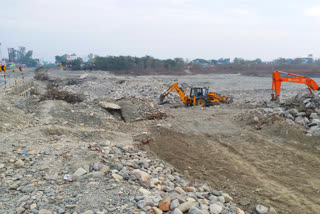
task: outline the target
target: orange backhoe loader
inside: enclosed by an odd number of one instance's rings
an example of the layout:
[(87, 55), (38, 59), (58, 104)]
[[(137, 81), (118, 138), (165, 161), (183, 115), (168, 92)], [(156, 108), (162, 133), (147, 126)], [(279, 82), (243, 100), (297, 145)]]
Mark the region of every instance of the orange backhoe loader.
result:
[[(284, 82), (289, 82), (306, 84), (311, 94), (314, 92), (312, 91), (320, 90), (319, 86), (317, 84), (313, 79), (303, 76), (290, 73), (283, 72), (279, 71), (274, 71), (273, 76), (272, 89), (274, 93), (270, 95), (272, 95), (272, 100), (278, 100), (280, 97), (280, 93), (281, 83)], [(282, 77), (281, 78), (280, 73), (285, 74), (291, 76), (293, 76), (293, 78), (289, 77)]]
[(224, 96), (220, 96), (220, 95), (216, 93), (210, 92), (209, 91), (208, 87), (195, 87), (191, 88), (190, 93), (190, 95), (185, 95), (184, 91), (178, 87), (178, 83), (175, 83), (164, 93), (160, 95), (160, 104), (162, 104), (164, 100), (165, 97), (175, 90), (177, 91), (180, 98), (185, 105), (190, 106), (198, 105), (199, 106), (203, 106), (216, 105), (220, 103), (218, 102), (225, 103), (231, 103), (233, 99)]

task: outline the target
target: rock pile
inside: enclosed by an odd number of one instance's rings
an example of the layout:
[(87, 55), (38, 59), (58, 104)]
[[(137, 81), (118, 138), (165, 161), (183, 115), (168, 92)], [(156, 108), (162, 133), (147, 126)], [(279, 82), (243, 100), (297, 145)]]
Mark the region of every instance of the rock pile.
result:
[(320, 136), (320, 96), (315, 94), (312, 95), (308, 94), (299, 94), (292, 98), (287, 100), (286, 102), (281, 105), (282, 106), (281, 110), (277, 108), (278, 114), (284, 116), (288, 120), (296, 123), (302, 125), (307, 128), (307, 135)]
[[(174, 168), (162, 161), (148, 157), (146, 153), (139, 151), (132, 146), (90, 145), (81, 142), (78, 148), (58, 150), (34, 150), (26, 152), (20, 149), (14, 149), (1, 156), (0, 172), (1, 176), (1, 186), (0, 213), (13, 213), (13, 209), (18, 213), (46, 214), (83, 213), (93, 213), (97, 214), (108, 213), (164, 213), (179, 214), (184, 213), (199, 214), (203, 213), (222, 214), (245, 214), (242, 210), (235, 205), (231, 196), (226, 193), (214, 190), (205, 184), (191, 185)], [(63, 162), (62, 168), (56, 168), (54, 161)]]
[[(265, 108), (258, 108), (251, 110), (251, 113), (257, 113), (263, 116), (265, 122), (274, 116), (284, 117), (289, 124), (298, 124), (303, 126), (307, 129), (306, 134), (309, 136), (320, 136), (320, 96), (313, 94), (314, 95), (306, 94), (300, 94), (280, 104), (268, 103)], [(258, 123), (261, 122), (259, 118), (254, 118), (252, 122)]]

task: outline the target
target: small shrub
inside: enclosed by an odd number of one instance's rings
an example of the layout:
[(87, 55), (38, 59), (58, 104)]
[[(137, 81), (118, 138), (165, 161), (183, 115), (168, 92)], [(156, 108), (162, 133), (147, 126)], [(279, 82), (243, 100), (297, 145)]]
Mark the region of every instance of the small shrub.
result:
[(40, 98), (40, 101), (49, 100), (62, 100), (72, 104), (78, 103), (83, 101), (84, 99), (84, 98), (78, 95), (71, 93), (72, 92), (62, 91), (58, 90), (54, 85), (48, 85), (47, 88), (47, 93)]
[(34, 79), (42, 81), (48, 81), (49, 79), (49, 75), (46, 73), (37, 73), (34, 75)]
[(78, 85), (82, 83), (82, 81), (77, 79), (71, 79), (67, 81), (66, 85)]

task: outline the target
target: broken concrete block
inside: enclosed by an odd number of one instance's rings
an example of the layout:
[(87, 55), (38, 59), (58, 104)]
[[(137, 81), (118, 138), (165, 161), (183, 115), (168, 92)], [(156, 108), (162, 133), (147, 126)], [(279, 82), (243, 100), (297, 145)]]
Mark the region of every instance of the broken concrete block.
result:
[(116, 104), (103, 101), (100, 101), (99, 104), (100, 106), (106, 109), (119, 110), (122, 108), (120, 106)]

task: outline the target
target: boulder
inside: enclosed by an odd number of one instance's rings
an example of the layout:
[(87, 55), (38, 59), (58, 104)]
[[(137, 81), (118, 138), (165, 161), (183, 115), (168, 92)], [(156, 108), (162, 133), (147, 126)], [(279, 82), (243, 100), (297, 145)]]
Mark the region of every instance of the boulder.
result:
[(285, 116), (285, 118), (292, 120), (294, 120), (295, 119), (293, 115), (291, 113), (287, 112), (286, 112), (284, 116)]
[(320, 116), (316, 113), (311, 113), (309, 117), (309, 118), (314, 119), (320, 119)]
[(305, 125), (305, 121), (303, 117), (302, 116), (298, 116), (297, 118), (296, 116), (295, 122), (301, 125)]
[(99, 104), (102, 108), (114, 110), (120, 110), (121, 108), (120, 106), (116, 104), (103, 101), (100, 101)]
[(305, 104), (305, 105), (310, 102), (311, 102), (311, 98), (306, 98), (308, 99), (303, 100), (303, 104)]
[(40, 209), (38, 213), (39, 214), (52, 214), (52, 212), (48, 210), (44, 209)]
[(232, 201), (233, 201), (233, 199), (229, 194), (225, 193), (224, 192), (223, 196), (226, 203), (228, 203)]
[(34, 184), (29, 184), (25, 186), (21, 191), (25, 193), (32, 193), (35, 189), (35, 188)]
[(294, 109), (289, 109), (288, 111), (291, 115), (296, 116), (297, 116), (299, 112), (297, 111), (299, 110), (292, 108)]
[(78, 168), (76, 172), (72, 175), (72, 179), (75, 180), (79, 178), (81, 176), (87, 173), (87, 171), (81, 167), (79, 168)]
[(184, 195), (186, 194), (184, 190), (180, 187), (176, 187), (174, 190), (178, 193)]
[(315, 105), (313, 102), (310, 102), (308, 103), (304, 106), (308, 109), (315, 109), (316, 106)]
[(213, 214), (220, 214), (222, 212), (223, 208), (222, 206), (217, 203), (210, 205), (210, 212)]
[(19, 160), (15, 162), (15, 166), (20, 167), (24, 166), (24, 161), (20, 160)]
[(144, 195), (151, 195), (151, 192), (148, 190), (142, 187), (140, 187), (138, 191)]
[(173, 214), (183, 214), (183, 212), (177, 208), (175, 209), (170, 213)]
[(266, 207), (262, 205), (257, 205), (256, 207), (256, 211), (260, 214), (267, 214), (269, 209)]
[(174, 199), (176, 200), (172, 200), (170, 205), (170, 209), (173, 210), (179, 206), (180, 204), (178, 199)]
[(189, 210), (189, 212), (187, 213), (192, 214), (204, 214), (204, 212), (198, 208), (194, 206), (192, 206)]
[(180, 204), (178, 208), (181, 212), (185, 212), (189, 210), (194, 204), (193, 202), (187, 202)]
[(320, 120), (318, 119), (312, 119), (310, 123), (307, 125), (310, 127), (316, 126), (320, 126)]
[(159, 209), (165, 212), (166, 212), (170, 210), (170, 203), (163, 201), (159, 202), (159, 206), (158, 204)]
[(134, 169), (136, 170), (133, 170), (133, 175), (140, 181), (144, 183), (147, 183), (149, 180), (149, 174), (145, 172), (138, 169)]
[(152, 210), (154, 214), (162, 214), (163, 212), (163, 211), (155, 207), (153, 207)]

